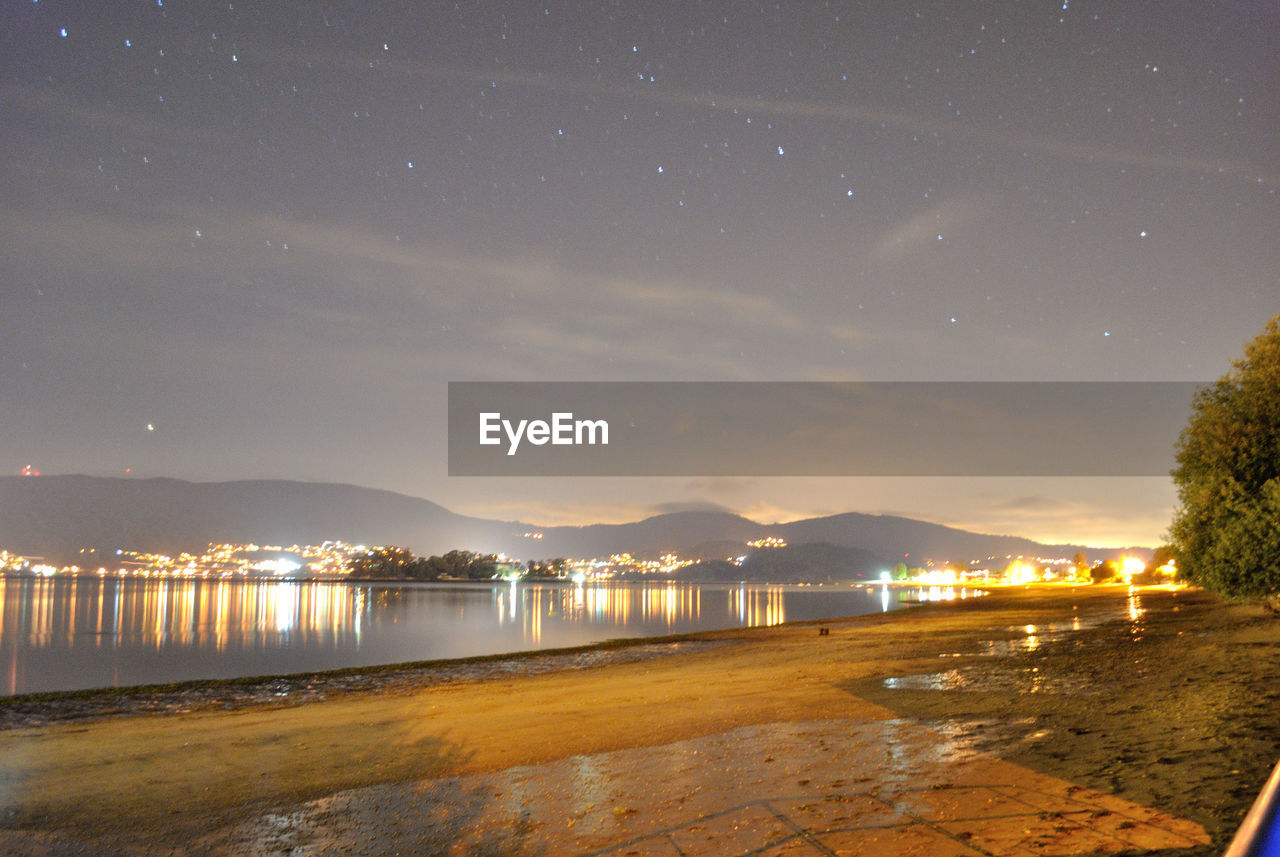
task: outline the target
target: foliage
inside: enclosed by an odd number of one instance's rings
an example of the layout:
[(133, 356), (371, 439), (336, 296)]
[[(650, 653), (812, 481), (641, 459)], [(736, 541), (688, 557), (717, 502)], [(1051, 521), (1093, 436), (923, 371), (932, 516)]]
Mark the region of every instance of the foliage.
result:
[(549, 560), (528, 560), (525, 567), (525, 579), (559, 579), (565, 577), (567, 572), (568, 560), (563, 557)]
[(362, 556), (354, 557), (347, 563), (352, 578), (396, 578), (413, 577), (419, 559), (405, 548), (393, 546), (375, 548)]
[(1130, 580), (1131, 583), (1137, 585), (1149, 585), (1165, 583), (1171, 577), (1163, 570), (1162, 565), (1158, 565), (1153, 561), (1147, 564), (1143, 570), (1133, 575)]
[(1243, 359), (1233, 362), (1233, 369), (1216, 382), (1196, 393), (1189, 422), (1179, 438), (1173, 475), (1180, 503), (1169, 531), (1180, 576), (1228, 599), (1264, 601), (1274, 609), (1280, 605), (1280, 319), (1277, 315), (1246, 348)]
[(497, 555), (486, 555), (458, 550), (452, 550), (442, 556), (431, 556), (425, 561), (429, 579), (491, 579), (497, 572)]
[(353, 558), (348, 565), (351, 578), (374, 579), (410, 579), (414, 580), (471, 579), (491, 579), (497, 571), (497, 556), (457, 550), (451, 551), (442, 556), (417, 557), (405, 548), (392, 546), (377, 548), (360, 557)]
[(1119, 570), (1117, 565), (1114, 561), (1108, 560), (1093, 567), (1090, 571), (1090, 578), (1093, 583), (1101, 583), (1108, 582), (1117, 578), (1119, 574)]

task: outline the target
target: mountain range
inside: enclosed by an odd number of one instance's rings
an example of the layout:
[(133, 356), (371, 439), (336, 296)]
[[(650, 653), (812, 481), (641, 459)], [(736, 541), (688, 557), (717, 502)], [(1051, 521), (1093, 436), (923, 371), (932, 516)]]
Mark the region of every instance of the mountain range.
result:
[(911, 566), (929, 559), (971, 560), (1010, 555), (1069, 557), (1082, 550), (1093, 559), (1118, 555), (1122, 550), (1072, 545), (1047, 545), (1016, 536), (982, 534), (898, 516), (851, 513), (766, 525), (728, 512), (690, 511), (659, 515), (632, 523), (542, 527), (516, 521), (500, 521), (459, 515), (429, 500), (354, 485), (267, 480), (200, 483), (166, 478), (132, 479), (63, 475), (0, 477), (0, 548), (29, 556), (69, 560), (80, 548), (125, 549), (173, 554), (184, 550), (198, 552), (211, 542), (275, 544), (317, 544), (325, 540), (400, 545), (422, 555), (461, 549), (529, 558), (606, 556), (624, 551), (643, 558), (673, 552), (688, 557), (725, 558), (728, 549), (765, 536), (777, 536), (794, 545), (819, 543), (864, 551), (890, 564), (905, 558)]

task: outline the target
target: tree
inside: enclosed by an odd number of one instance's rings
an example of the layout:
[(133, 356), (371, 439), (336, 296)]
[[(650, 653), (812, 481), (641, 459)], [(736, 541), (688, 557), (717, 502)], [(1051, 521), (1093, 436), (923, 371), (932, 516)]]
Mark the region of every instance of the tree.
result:
[(452, 550), (441, 556), (432, 556), (423, 561), (430, 579), (491, 579), (498, 572), (496, 555), (484, 555), (463, 550)]
[(1233, 369), (1213, 384), (1196, 392), (1191, 416), (1178, 441), (1173, 476), (1180, 500), (1169, 533), (1180, 576), (1225, 598), (1260, 602), (1280, 611), (1280, 316), (1271, 319), (1260, 335), (1246, 345), (1243, 359), (1232, 362)]
[(404, 547), (390, 546), (377, 548), (350, 560), (348, 566), (351, 578), (368, 579), (456, 580), (465, 579), (492, 579), (498, 572), (497, 555), (485, 555), (462, 550), (452, 550), (442, 556), (417, 557)]
[(395, 545), (373, 549), (363, 555), (352, 558), (348, 563), (351, 578), (380, 579), (411, 577), (417, 560), (409, 550)]
[(533, 579), (559, 579), (565, 577), (568, 560), (563, 557), (549, 560), (529, 560), (526, 564), (526, 576)]
[(1103, 562), (1098, 565), (1091, 568), (1090, 573), (1090, 578), (1092, 583), (1106, 583), (1115, 580), (1119, 574), (1119, 569), (1117, 565), (1114, 561), (1109, 560)]

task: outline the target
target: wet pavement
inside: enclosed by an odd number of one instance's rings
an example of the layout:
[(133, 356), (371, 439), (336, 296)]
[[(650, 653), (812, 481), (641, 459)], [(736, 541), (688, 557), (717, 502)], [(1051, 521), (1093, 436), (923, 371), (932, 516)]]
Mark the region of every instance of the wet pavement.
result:
[(930, 729), (905, 720), (839, 721), (755, 725), (670, 744), (569, 757), (549, 764), (517, 767), (491, 773), (354, 789), (267, 812), (193, 842), (187, 853), (217, 855), (315, 855), (447, 854), (452, 855), (598, 855), (602, 857), (694, 857), (698, 855), (992, 855), (996, 857), (1087, 854), (1185, 848), (1210, 841), (1200, 825), (985, 755)]

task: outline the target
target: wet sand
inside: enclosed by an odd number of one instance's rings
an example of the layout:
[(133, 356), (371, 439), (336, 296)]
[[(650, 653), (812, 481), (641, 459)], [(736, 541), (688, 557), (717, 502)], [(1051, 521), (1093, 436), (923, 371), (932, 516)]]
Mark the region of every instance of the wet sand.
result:
[[(823, 623), (831, 633), (819, 636), (817, 623), (701, 635), (672, 654), (597, 659), (595, 665), (510, 670), (502, 667), (444, 678), (428, 669), (394, 672), (394, 681), (313, 678), (304, 691), (266, 702), (253, 697), (182, 713), (136, 713), (29, 724), (0, 731), (0, 844), (25, 853), (154, 853), (244, 853), (244, 824), (363, 789), (450, 782), (632, 751), (657, 755), (686, 741), (714, 741), (752, 729), (754, 745), (741, 749), (759, 764), (778, 730), (820, 722), (842, 735), (892, 722), (943, 736), (955, 753), (974, 753), (1196, 822), (1209, 832), (1211, 844), (1178, 849), (1179, 854), (1219, 854), (1280, 753), (1280, 623), (1253, 608), (1223, 605), (1198, 592), (1130, 591), (1116, 587), (1084, 587), (1074, 590), (1004, 591), (979, 599), (899, 613)], [(558, 825), (556, 802), (536, 802), (529, 824)], [(624, 806), (615, 820), (643, 813), (645, 806)], [(43, 701), (51, 714), (67, 715), (56, 700)]]
[(987, 659), (943, 666), (893, 689), (876, 680), (856, 680), (845, 686), (851, 691), (966, 742), (967, 746), (1063, 779), (1196, 820), (1210, 833), (1214, 844), (1185, 854), (1220, 855), (1280, 756), (1280, 619), (1255, 607), (1223, 604), (1203, 593), (1147, 591), (1126, 596), (1120, 617), (1075, 631), (1051, 620), (1040, 623), (1038, 644), (1031, 645), (1032, 634), (1010, 638), (1007, 658), (998, 643)]

